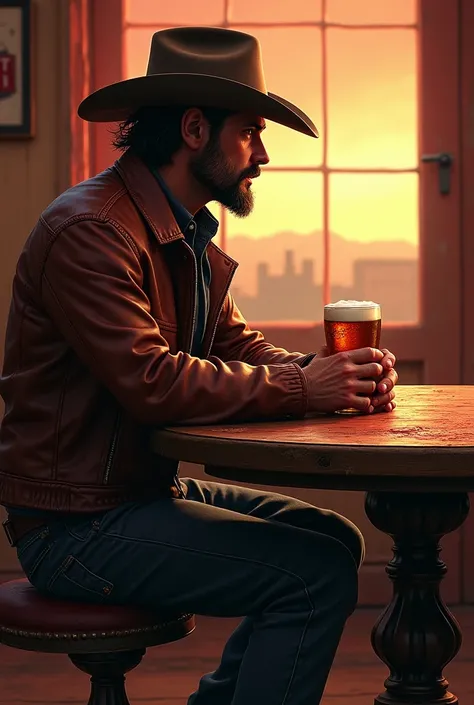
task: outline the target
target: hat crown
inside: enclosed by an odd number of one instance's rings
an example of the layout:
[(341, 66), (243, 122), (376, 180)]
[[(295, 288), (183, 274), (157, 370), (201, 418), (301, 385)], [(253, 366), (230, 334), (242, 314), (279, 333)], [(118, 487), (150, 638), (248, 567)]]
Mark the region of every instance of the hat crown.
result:
[(245, 84), (263, 93), (267, 93), (260, 44), (255, 37), (239, 31), (213, 27), (180, 27), (158, 31), (153, 35), (147, 71), (147, 75), (166, 74), (174, 73), (181, 74), (198, 74), (219, 77)]

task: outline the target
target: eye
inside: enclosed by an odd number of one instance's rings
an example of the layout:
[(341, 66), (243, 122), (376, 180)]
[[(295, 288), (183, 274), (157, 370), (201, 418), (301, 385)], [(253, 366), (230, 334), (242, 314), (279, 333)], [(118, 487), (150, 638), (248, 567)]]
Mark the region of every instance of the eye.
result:
[(249, 137), (252, 137), (255, 132), (255, 128), (247, 128), (243, 131), (243, 135), (244, 134)]

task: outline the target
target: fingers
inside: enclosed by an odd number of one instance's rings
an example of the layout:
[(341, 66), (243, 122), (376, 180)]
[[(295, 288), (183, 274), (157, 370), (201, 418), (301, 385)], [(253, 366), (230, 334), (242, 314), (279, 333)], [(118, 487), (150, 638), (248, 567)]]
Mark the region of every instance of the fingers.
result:
[(379, 406), (374, 408), (374, 413), (383, 413), (381, 412), (389, 413), (393, 411), (394, 411), (397, 406), (397, 405), (396, 401), (393, 401), (383, 406)]
[(375, 394), (376, 389), (376, 385), (374, 381), (369, 379), (365, 379), (361, 380), (355, 380), (353, 384), (353, 390), (352, 388), (353, 393), (358, 394), (366, 395), (370, 397)]
[(387, 349), (378, 350), (368, 347), (341, 353), (343, 363), (342, 371), (346, 375), (348, 406), (368, 414), (375, 412), (392, 412), (396, 407), (394, 388), (398, 381), (398, 375), (394, 367), (396, 360), (395, 356)]
[[(376, 348), (366, 347), (367, 348), (362, 348), (345, 352), (339, 354), (346, 356), (346, 359), (356, 364), (360, 365), (372, 362), (381, 362), (384, 356), (384, 353)], [(383, 370), (379, 373), (382, 374)]]
[(380, 349), (383, 354), (383, 358), (381, 362), (381, 363), (385, 370), (388, 370), (395, 367), (396, 359), (395, 355), (388, 350), (386, 349)]
[(386, 413), (392, 412), (398, 406), (395, 400), (391, 401), (385, 404), (374, 406), (374, 400), (367, 396), (360, 396), (354, 395), (348, 398), (347, 408), (354, 408), (366, 414), (387, 412)]
[(348, 396), (348, 400), (346, 404), (341, 408), (354, 408), (362, 412), (367, 413), (371, 413), (374, 411), (374, 407), (371, 404), (371, 400), (370, 396), (358, 396), (357, 394), (353, 394)]
[(388, 373), (377, 385), (377, 391), (383, 394), (387, 392), (387, 391), (391, 391), (398, 381), (398, 374), (395, 369), (391, 369)]
[(382, 376), (384, 371), (380, 363), (373, 362), (368, 364), (361, 364), (356, 366), (351, 370), (354, 375), (361, 379), (378, 379)]
[(392, 402), (395, 397), (395, 391), (391, 390), (385, 394), (381, 395), (374, 396), (371, 401), (375, 409), (383, 407), (387, 405)]

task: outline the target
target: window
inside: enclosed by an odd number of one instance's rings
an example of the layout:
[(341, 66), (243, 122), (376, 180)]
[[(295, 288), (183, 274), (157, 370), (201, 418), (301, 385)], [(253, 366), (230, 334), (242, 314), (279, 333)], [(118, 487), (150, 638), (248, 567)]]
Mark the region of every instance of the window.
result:
[(127, 0), (125, 14), (125, 77), (143, 74), (147, 64), (151, 33), (167, 26), (190, 24), (220, 25), (252, 33), (261, 41), (268, 89), (294, 102), (310, 115), (322, 134), (316, 141), (269, 122), (264, 141), (271, 161), (253, 187), (257, 198), (253, 214), (242, 221), (219, 209), (221, 245), (241, 263), (233, 284), (233, 295), (249, 321), (320, 321), (324, 302), (344, 298), (371, 299), (381, 303), (385, 322), (419, 322), (419, 281), (418, 64), (417, 0), (399, 0), (395, 3), (376, 0), (306, 0), (276, 3), (272, 0), (203, 0), (202, 4), (184, 0), (169, 3), (153, 0)]

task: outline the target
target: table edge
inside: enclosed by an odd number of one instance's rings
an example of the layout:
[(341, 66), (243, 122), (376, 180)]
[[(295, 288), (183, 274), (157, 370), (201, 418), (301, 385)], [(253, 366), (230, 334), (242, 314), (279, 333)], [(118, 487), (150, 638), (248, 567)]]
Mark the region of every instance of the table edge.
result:
[(286, 442), (274, 444), (256, 440), (239, 441), (239, 449), (244, 457), (239, 457), (240, 453), (229, 454), (229, 445), (235, 443), (235, 439), (212, 438), (204, 435), (180, 433), (179, 429), (158, 429), (152, 434), (151, 443), (152, 450), (160, 455), (175, 460), (211, 466), (274, 472), (292, 474), (297, 466), (300, 473), (314, 474), (321, 473), (339, 477), (352, 476), (368, 477), (380, 474), (380, 466), (384, 466), (383, 474), (387, 477), (416, 477), (427, 479), (431, 477), (474, 477), (474, 446), (383, 446), (371, 445), (305, 444)]

